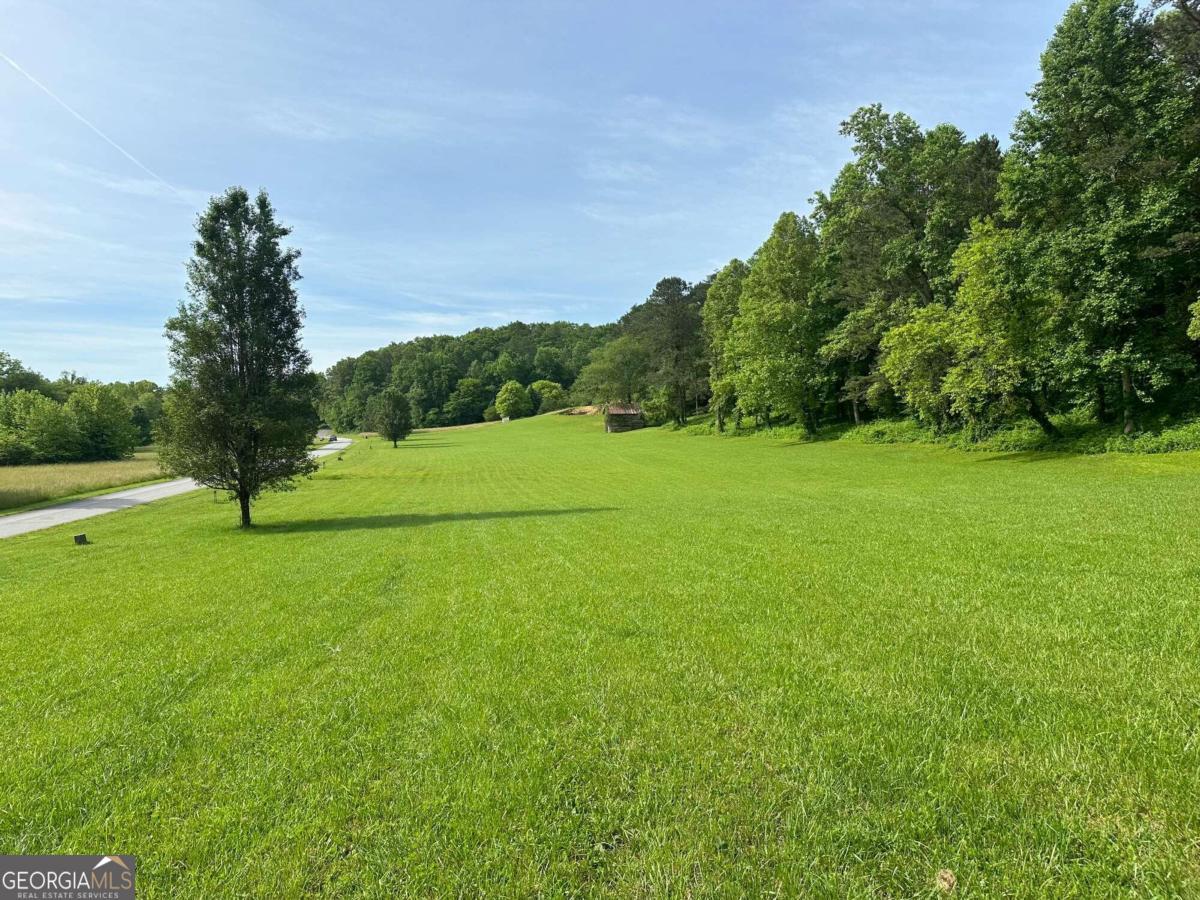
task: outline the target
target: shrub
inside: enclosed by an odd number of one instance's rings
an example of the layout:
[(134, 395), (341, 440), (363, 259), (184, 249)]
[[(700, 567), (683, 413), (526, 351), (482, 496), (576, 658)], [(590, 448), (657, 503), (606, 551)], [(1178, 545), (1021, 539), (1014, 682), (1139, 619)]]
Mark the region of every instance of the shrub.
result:
[(1192, 421), (1173, 427), (1166, 428), (1157, 433), (1146, 433), (1135, 436), (1118, 435), (1108, 439), (1105, 449), (1110, 452), (1122, 452), (1152, 454), (1181, 451), (1200, 450), (1200, 421)]
[(515, 380), (510, 380), (503, 385), (498, 393), (494, 404), (497, 412), (502, 418), (518, 418), (530, 415), (534, 409), (528, 390)]
[(1016, 422), (992, 429), (966, 427), (956, 431), (940, 434), (911, 420), (883, 420), (855, 427), (842, 436), (842, 440), (882, 444), (918, 443), (937, 444), (967, 451), (998, 452), (1063, 452), (1089, 454), (1112, 452), (1148, 454), (1200, 450), (1200, 419), (1131, 436), (1120, 434), (1119, 426), (1097, 423), (1080, 410), (1053, 418), (1062, 436), (1053, 439), (1031, 420)]
[(840, 439), (847, 441), (874, 444), (934, 443), (937, 439), (933, 430), (911, 419), (883, 420), (857, 426), (848, 430)]
[(530, 392), (539, 414), (553, 411), (565, 408), (570, 405), (567, 393), (561, 385), (552, 381), (543, 379), (534, 382), (530, 386)]

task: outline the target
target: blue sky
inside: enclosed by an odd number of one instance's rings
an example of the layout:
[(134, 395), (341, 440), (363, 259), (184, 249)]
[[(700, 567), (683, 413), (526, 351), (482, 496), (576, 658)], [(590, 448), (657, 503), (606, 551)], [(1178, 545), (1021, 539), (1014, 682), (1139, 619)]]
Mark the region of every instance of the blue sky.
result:
[[(28, 75), (0, 59), (0, 347), (50, 375), (69, 368), (89, 377), (167, 379), (163, 323), (182, 297), (194, 217), (209, 195), (233, 184), (266, 188), (301, 249), (307, 344), (319, 369), (348, 355), (420, 334), (455, 333), (517, 319), (611, 322), (667, 274), (699, 279), (732, 257), (751, 254), (782, 210), (807, 211), (812, 192), (826, 188), (849, 154), (837, 124), (859, 105), (877, 101), (930, 125), (949, 120), (973, 135), (986, 131), (1005, 138), (1037, 75), (1038, 58), (1067, 0), (839, 0), (835, 2), (540, 0), (351, 3), (139, 0), (111, 3), (0, 0), (0, 50)], [(27, 78), (31, 76), (106, 136), (109, 143)]]

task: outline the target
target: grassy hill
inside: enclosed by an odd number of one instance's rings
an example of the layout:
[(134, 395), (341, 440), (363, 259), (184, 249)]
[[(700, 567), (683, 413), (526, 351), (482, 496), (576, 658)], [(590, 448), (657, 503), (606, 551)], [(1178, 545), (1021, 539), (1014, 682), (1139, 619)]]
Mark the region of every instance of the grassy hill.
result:
[(1, 845), (8, 853), (133, 852), (144, 896), (542, 894), (928, 896), (941, 869), (957, 875), (956, 897), (1182, 895), (1200, 892), (1200, 705), (1200, 568), (1196, 519), (1200, 456), (1004, 457), (932, 449), (699, 437), (656, 431), (604, 436), (597, 418), (548, 417), (474, 429), (419, 433), (400, 446), (361, 442), (292, 494), (265, 498), (252, 533), (237, 532), (235, 509), (202, 492), (88, 521), (92, 547), (72, 547), (67, 528), (0, 541)]

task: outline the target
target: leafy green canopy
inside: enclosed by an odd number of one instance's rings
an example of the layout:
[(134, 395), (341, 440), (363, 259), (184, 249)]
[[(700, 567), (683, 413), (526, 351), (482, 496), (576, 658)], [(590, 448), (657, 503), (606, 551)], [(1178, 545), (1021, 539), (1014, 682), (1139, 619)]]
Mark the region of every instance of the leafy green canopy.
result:
[(951, 304), (956, 287), (951, 260), (974, 218), (990, 214), (996, 207), (996, 181), (1001, 159), (997, 141), (987, 134), (969, 142), (958, 128), (942, 124), (926, 132), (904, 113), (889, 115), (877, 104), (859, 109), (842, 125), (842, 134), (853, 138), (855, 159), (842, 170), (828, 194), (817, 193), (814, 216), (821, 238), (819, 270), (821, 302), (835, 307), (837, 321), (821, 339), (821, 354), (846, 399), (856, 406), (863, 399), (885, 412), (890, 408), (892, 387), (879, 370), (881, 344), (887, 331), (908, 321), (917, 309), (932, 303)]
[(568, 396), (561, 384), (544, 379), (532, 383), (529, 388), (531, 397), (536, 405), (536, 411), (540, 414), (562, 409), (570, 406)]
[(730, 375), (740, 409), (769, 421), (772, 415), (794, 417), (815, 430), (818, 410), (822, 403), (828, 382), (818, 356), (821, 339), (830, 323), (831, 307), (822, 304), (815, 290), (815, 275), (819, 244), (814, 225), (790, 212), (782, 214), (765, 244), (758, 250), (741, 286), (736, 315), (732, 321), (725, 358), (731, 365)]
[(1196, 301), (1200, 280), (1196, 259), (1200, 210), (1200, 107), (1183, 71), (1160, 50), (1151, 18), (1131, 0), (1095, 0), (1071, 6), (1042, 57), (1042, 78), (1032, 93), (1033, 107), (1019, 117), (1001, 181), (1004, 216), (1025, 229), (1037, 277), (1050, 283), (1063, 302), (1059, 374), (1078, 394), (1102, 396), (1117, 384), (1127, 431), (1133, 430), (1137, 406), (1184, 385), (1196, 376), (1197, 348), (1188, 335), (1189, 306)]
[(207, 487), (228, 491), (240, 504), (242, 526), (250, 526), (250, 502), (265, 490), (288, 490), (296, 479), (316, 469), (306, 450), (316, 426), (316, 379), (309, 371), (310, 359), (299, 342), (303, 315), (294, 286), (300, 276), (296, 264), (300, 253), (280, 243), (291, 231), (278, 223), (265, 191), (252, 201), (244, 189), (235, 187), (213, 200), (198, 220), (194, 256), (187, 266), (189, 299), (167, 323), (173, 373), (162, 432), (161, 460), (171, 472), (191, 477)]
[(65, 403), (37, 391), (24, 389), (0, 393), (0, 465), (40, 463), (114, 460), (129, 457), (141, 438), (129, 406), (116, 386), (87, 383), (78, 387)]
[(632, 403), (645, 393), (650, 363), (648, 352), (639, 339), (627, 334), (623, 334), (594, 350), (588, 363), (581, 372), (574, 387), (575, 399), (582, 403), (604, 403), (613, 402)]
[(387, 387), (398, 388), (410, 398), (416, 425), (423, 428), (479, 422), (490, 401), (505, 382), (513, 379), (525, 385), (538, 380), (552, 381), (571, 388), (592, 351), (610, 337), (615, 326), (591, 326), (564, 322), (527, 324), (516, 322), (497, 328), (481, 328), (460, 336), (421, 337), (341, 360), (324, 373), (319, 409), (323, 418), (339, 430), (350, 430), (363, 425), (367, 400)]
[(726, 417), (736, 408), (736, 390), (733, 376), (734, 362), (730, 352), (729, 340), (738, 310), (743, 286), (751, 267), (747, 263), (735, 258), (717, 273), (709, 286), (701, 312), (704, 338), (709, 362), (709, 378), (711, 395), (710, 406), (715, 415), (718, 429), (724, 430)]
[(1194, 412), (1200, 404), (1197, 382), (1200, 338), (1200, 87), (1195, 48), (1200, 45), (1200, 13), (1192, 0), (1173, 0), (1171, 11), (1155, 18), (1131, 0), (1100, 0), (1072, 5), (1047, 48), (1031, 108), (1017, 120), (1012, 150), (1002, 159), (994, 137), (969, 140), (949, 124), (923, 131), (911, 118), (870, 106), (859, 110), (842, 126), (855, 151), (828, 194), (817, 194), (814, 214), (816, 258), (792, 251), (778, 226), (743, 276), (734, 264), (716, 277), (704, 312), (712, 405), (720, 428), (731, 402), (761, 418), (781, 414), (813, 426), (846, 402), (856, 423), (866, 408), (888, 415), (903, 409), (938, 428), (990, 429), (1007, 419), (1026, 415), (1055, 437), (1051, 413), (1086, 407), (1103, 420), (1118, 406), (1128, 433), (1142, 410)]
[(645, 402), (657, 418), (682, 423), (708, 394), (708, 366), (703, 345), (701, 313), (709, 282), (694, 284), (673, 277), (660, 280), (646, 300), (630, 309), (617, 324), (617, 337), (593, 353), (590, 362), (581, 373), (575, 388), (576, 399), (582, 403)]
[(516, 380), (510, 380), (501, 387), (495, 399), (495, 409), (501, 418), (518, 418), (530, 415), (533, 411), (533, 404), (528, 390)]
[(367, 420), (369, 425), (377, 431), (386, 439), (392, 441), (394, 447), (411, 433), (412, 427), (411, 405), (407, 396), (396, 388), (388, 388), (368, 400), (367, 408)]

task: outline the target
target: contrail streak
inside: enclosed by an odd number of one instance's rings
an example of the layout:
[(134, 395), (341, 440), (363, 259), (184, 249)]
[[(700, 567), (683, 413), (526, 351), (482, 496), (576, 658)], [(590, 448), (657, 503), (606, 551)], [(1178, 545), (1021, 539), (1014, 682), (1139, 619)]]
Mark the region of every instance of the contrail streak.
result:
[(139, 160), (106, 134), (98, 127), (58, 96), (48, 87), (23, 68), (9, 56), (0, 51), (0, 57), (13, 68), (75, 118), (140, 169), (181, 198), (186, 199), (178, 189)]

